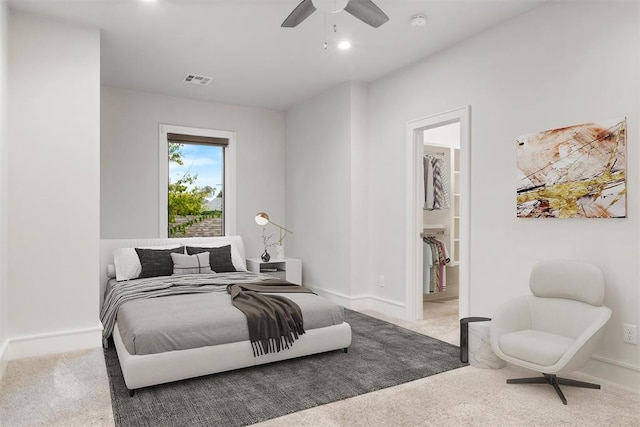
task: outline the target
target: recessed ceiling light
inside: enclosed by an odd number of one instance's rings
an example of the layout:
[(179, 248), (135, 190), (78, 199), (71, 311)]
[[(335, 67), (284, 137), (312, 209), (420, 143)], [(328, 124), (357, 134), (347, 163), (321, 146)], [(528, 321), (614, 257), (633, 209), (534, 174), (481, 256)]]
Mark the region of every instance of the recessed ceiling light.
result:
[(338, 48), (342, 50), (347, 50), (351, 48), (351, 43), (348, 41), (342, 41), (338, 44)]

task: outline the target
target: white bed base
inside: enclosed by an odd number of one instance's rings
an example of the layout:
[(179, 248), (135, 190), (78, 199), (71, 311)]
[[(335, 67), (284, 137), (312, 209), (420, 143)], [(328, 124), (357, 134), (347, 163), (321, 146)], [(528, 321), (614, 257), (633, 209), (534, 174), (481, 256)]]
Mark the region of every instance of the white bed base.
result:
[(343, 322), (342, 324), (321, 328), (309, 330), (299, 337), (290, 348), (282, 351), (261, 356), (254, 357), (250, 341), (245, 341), (234, 343), (145, 355), (131, 355), (124, 346), (116, 323), (113, 333), (113, 337), (125, 383), (131, 394), (133, 390), (144, 387), (247, 367), (304, 356), (329, 351), (348, 348), (351, 342), (351, 329), (348, 323)]
[[(319, 353), (348, 348), (351, 343), (351, 328), (347, 322), (341, 324), (317, 329), (308, 330), (295, 341), (291, 348), (275, 353), (254, 357), (250, 341), (145, 355), (131, 355), (124, 346), (116, 323), (113, 333), (113, 337), (125, 383), (131, 395), (135, 389), (190, 378), (304, 356)], [(195, 246), (200, 243), (215, 242), (235, 244), (243, 258), (245, 258), (243, 240), (238, 236), (225, 236), (208, 238), (144, 239), (101, 240), (100, 303), (102, 307), (103, 296), (108, 278), (106, 274), (107, 265), (113, 262), (112, 252), (119, 247), (139, 247), (172, 244), (190, 245)]]

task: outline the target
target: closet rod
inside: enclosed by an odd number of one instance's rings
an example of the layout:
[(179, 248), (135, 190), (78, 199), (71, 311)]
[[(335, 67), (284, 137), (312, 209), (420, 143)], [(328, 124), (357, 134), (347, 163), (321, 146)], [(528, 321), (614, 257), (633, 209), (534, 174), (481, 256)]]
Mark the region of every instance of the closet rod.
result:
[(444, 156), (446, 154), (443, 152), (437, 152), (427, 151), (424, 153), (434, 155)]

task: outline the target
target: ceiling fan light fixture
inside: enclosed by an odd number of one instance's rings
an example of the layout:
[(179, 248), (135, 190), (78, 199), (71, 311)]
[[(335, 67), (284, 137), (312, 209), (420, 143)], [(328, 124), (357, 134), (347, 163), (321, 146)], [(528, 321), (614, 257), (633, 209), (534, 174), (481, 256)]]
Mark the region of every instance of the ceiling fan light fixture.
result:
[(318, 10), (327, 13), (337, 13), (343, 10), (348, 4), (349, 0), (312, 0), (312, 5)]

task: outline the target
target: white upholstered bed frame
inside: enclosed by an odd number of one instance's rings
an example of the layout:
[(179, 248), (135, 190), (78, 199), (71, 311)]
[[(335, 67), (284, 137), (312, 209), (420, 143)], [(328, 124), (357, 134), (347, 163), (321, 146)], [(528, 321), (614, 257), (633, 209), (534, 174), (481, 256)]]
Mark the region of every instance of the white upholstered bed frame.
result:
[[(324, 352), (347, 348), (351, 343), (351, 327), (344, 321), (342, 324), (309, 330), (297, 340), (291, 348), (275, 353), (254, 357), (251, 345), (249, 341), (145, 355), (131, 355), (125, 348), (120, 336), (117, 323), (112, 334), (126, 385), (132, 394), (134, 389), (210, 374)], [(113, 263), (113, 252), (120, 247), (143, 247), (173, 244), (196, 246), (203, 243), (219, 242), (225, 244), (230, 243), (237, 247), (243, 259), (245, 259), (244, 246), (240, 236), (226, 236), (224, 237), (160, 239), (131, 239), (101, 240), (100, 271), (100, 289), (101, 307), (108, 279), (107, 266)]]

